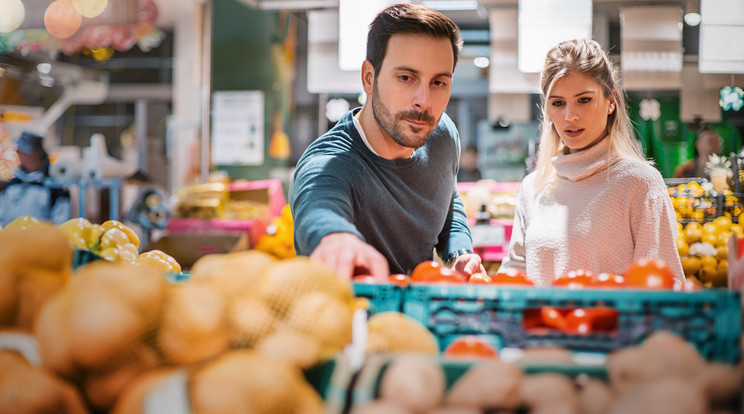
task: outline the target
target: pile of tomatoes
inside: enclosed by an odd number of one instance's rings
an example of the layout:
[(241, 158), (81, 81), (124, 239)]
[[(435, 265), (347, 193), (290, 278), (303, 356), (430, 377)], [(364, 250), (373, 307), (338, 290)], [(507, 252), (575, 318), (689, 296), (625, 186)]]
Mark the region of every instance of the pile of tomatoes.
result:
[[(579, 289), (625, 289), (680, 290), (693, 291), (702, 289), (701, 284), (690, 281), (683, 285), (676, 282), (672, 271), (668, 265), (659, 259), (640, 259), (630, 265), (623, 274), (607, 273), (596, 274), (590, 271), (580, 270), (571, 271), (554, 279), (551, 286), (556, 288)], [(403, 274), (393, 274), (388, 277), (388, 282), (404, 287), (410, 284), (426, 283), (447, 284), (483, 284), (518, 287), (532, 287), (536, 284), (523, 272), (513, 271), (499, 272), (491, 276), (484, 273), (476, 273), (470, 276), (452, 269), (435, 261), (425, 261), (415, 267), (410, 276)], [(375, 279), (367, 275), (355, 276), (353, 281), (357, 283), (379, 283)]]

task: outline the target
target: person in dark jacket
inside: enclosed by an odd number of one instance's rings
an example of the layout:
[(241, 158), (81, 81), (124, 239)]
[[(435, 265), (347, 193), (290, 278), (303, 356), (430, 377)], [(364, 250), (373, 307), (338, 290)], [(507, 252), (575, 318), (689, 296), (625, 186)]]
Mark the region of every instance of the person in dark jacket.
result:
[(0, 225), (5, 226), (16, 218), (23, 216), (30, 216), (56, 224), (60, 224), (70, 218), (71, 210), (69, 191), (62, 188), (48, 186), (46, 180), (49, 176), (50, 159), (43, 145), (43, 138), (33, 133), (25, 131), (16, 142), (18, 156), (20, 160), (20, 166), (14, 173), (14, 177), (7, 183), (7, 187), (0, 194)]

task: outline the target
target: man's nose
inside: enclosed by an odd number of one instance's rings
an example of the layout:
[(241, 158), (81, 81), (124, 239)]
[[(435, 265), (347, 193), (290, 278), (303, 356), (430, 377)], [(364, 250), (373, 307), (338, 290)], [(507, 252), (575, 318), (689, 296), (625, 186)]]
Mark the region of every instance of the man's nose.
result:
[(428, 85), (423, 84), (416, 89), (413, 98), (412, 103), (415, 108), (420, 111), (426, 111), (430, 108), (431, 104), (431, 94)]

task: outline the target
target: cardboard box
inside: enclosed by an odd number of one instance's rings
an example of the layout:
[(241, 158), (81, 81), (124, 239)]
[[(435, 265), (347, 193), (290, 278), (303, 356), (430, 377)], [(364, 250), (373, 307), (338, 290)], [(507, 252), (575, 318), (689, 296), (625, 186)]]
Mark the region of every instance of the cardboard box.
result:
[(144, 251), (161, 250), (174, 258), (181, 265), (183, 270), (187, 270), (191, 268), (196, 261), (201, 257), (210, 254), (221, 254), (249, 249), (249, 237), (247, 233), (229, 233), (227, 234), (169, 234), (151, 243)]

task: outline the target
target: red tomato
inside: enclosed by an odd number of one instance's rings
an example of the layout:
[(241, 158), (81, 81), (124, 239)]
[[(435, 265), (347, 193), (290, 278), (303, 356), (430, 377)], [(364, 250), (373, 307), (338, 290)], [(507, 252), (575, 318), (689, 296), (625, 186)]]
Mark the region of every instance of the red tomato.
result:
[(612, 332), (617, 329), (619, 317), (619, 312), (615, 309), (604, 307), (585, 308), (585, 310), (591, 321), (593, 331), (598, 332)]
[(592, 272), (580, 269), (580, 270), (569, 271), (569, 272), (553, 280), (552, 286), (570, 289), (583, 289), (589, 285), (594, 277)]
[(439, 277), (440, 271), (444, 266), (438, 262), (434, 261), (426, 261), (417, 265), (412, 272), (410, 277), (411, 282), (426, 282), (433, 278)]
[(625, 279), (623, 275), (611, 273), (605, 273), (603, 272), (591, 279), (587, 287), (594, 288), (621, 288), (625, 286)]
[(467, 335), (458, 338), (447, 346), (444, 352), (445, 356), (453, 358), (498, 358), (498, 352), (493, 347), (479, 339), (477, 336)]
[(672, 271), (666, 263), (660, 259), (641, 259), (632, 263), (628, 268), (625, 273), (626, 286), (630, 288), (645, 289), (673, 289), (675, 279)]
[(692, 277), (688, 277), (683, 284), (675, 284), (674, 289), (675, 291), (692, 292), (700, 291), (704, 289), (704, 287), (700, 281), (696, 278)]
[(468, 278), (468, 283), (475, 284), (489, 284), (493, 283), (491, 277), (484, 273), (476, 273), (472, 275), (471, 275), (469, 279)]
[(393, 284), (401, 287), (405, 287), (407, 286), (409, 282), (409, 278), (407, 275), (403, 274), (393, 274), (388, 277), (388, 281)]
[(543, 306), (540, 310), (542, 321), (546, 326), (557, 329), (562, 330), (566, 330), (567, 324), (564, 315), (557, 309), (553, 307), (549, 306)]
[(512, 269), (509, 269), (504, 272), (500, 272), (491, 277), (492, 283), (496, 284), (505, 285), (532, 286), (534, 286), (534, 284), (531, 280), (527, 278), (526, 274)]
[(458, 284), (467, 282), (467, 278), (463, 274), (452, 269), (448, 267), (442, 266), (439, 270), (439, 274), (430, 276), (430, 279), (426, 282), (433, 283), (456, 283)]
[(573, 333), (586, 334), (591, 333), (593, 330), (592, 322), (590, 314), (583, 309), (579, 308), (569, 311), (565, 318), (566, 328), (565, 330)]

